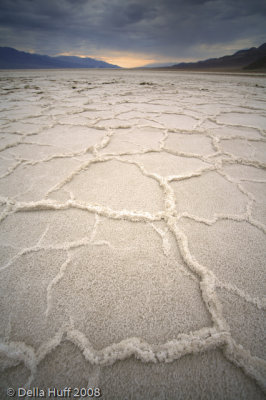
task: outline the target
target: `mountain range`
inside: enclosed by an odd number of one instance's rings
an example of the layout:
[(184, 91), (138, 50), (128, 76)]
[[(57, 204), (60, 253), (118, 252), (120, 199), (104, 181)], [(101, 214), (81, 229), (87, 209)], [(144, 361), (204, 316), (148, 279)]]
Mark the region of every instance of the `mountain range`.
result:
[(185, 62), (173, 65), (168, 67), (172, 69), (189, 70), (237, 70), (241, 69), (246, 70), (266, 70), (266, 42), (257, 48), (255, 47), (248, 49), (238, 51), (232, 55), (228, 55), (218, 58), (213, 58), (201, 61), (185, 63)]
[[(0, 69), (53, 69), (76, 68), (121, 68), (121, 67), (102, 61), (87, 57), (85, 58), (73, 56), (51, 56), (35, 54), (24, 52), (8, 47), (0, 47)], [(209, 59), (196, 62), (184, 62), (170, 66), (154, 65), (148, 66), (155, 68), (186, 70), (207, 70), (227, 71), (248, 70), (252, 71), (256, 70), (261, 71), (266, 71), (266, 42), (257, 48), (255, 47), (238, 51), (232, 55), (227, 55), (222, 57)]]
[(9, 47), (0, 47), (0, 69), (52, 69), (75, 68), (120, 68), (119, 66), (111, 64), (88, 57), (84, 58), (72, 56), (59, 56), (53, 57), (45, 55), (34, 54), (20, 51)]

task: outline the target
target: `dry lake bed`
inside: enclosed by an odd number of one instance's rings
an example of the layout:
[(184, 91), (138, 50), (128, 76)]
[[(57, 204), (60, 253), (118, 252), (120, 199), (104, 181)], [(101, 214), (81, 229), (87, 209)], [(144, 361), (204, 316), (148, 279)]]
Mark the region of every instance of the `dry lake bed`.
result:
[(107, 400), (204, 399), (264, 399), (266, 388), (266, 326), (265, 309), (266, 267), (266, 77), (257, 75), (208, 74), (155, 71), (91, 70), (24, 70), (0, 72), (0, 276), (0, 338), (1, 398), (7, 398), (7, 388), (14, 388), (14, 399), (21, 395), (52, 398), (54, 389), (65, 398), (100, 397)]

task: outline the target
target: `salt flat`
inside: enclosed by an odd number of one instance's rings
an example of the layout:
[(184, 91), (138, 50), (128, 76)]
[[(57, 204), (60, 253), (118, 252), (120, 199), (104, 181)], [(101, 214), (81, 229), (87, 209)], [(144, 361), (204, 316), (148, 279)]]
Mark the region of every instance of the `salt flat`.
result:
[(266, 219), (266, 79), (262, 76), (141, 71), (96, 70), (36, 71), (2, 71), (0, 78), (1, 127), (0, 136), (0, 231), (1, 317), (0, 330), (1, 398), (5, 398), (6, 388), (99, 387), (105, 399), (263, 399), (266, 391), (265, 247)]

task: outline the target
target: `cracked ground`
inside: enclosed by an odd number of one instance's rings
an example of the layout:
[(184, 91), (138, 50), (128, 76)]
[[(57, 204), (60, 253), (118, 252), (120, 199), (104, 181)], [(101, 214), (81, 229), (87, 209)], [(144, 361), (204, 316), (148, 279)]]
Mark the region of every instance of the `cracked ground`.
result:
[(265, 77), (229, 75), (131, 71), (91, 71), (24, 71), (2, 72), (0, 79), (1, 124), (0, 139), (0, 236), (1, 312), (0, 335), (1, 398), (6, 398), (6, 388), (99, 387), (105, 399), (263, 399), (266, 391), (265, 287), (266, 179), (266, 100)]

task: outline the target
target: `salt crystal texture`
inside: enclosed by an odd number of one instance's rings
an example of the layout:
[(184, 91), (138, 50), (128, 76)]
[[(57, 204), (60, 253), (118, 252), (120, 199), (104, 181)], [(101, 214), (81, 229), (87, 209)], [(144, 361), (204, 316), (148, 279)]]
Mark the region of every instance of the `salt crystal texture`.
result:
[(266, 390), (265, 293), (265, 235), (266, 231), (265, 190), (266, 102), (265, 77), (261, 76), (118, 70), (38, 71), (2, 71), (0, 85), (1, 122), (0, 145), (0, 231), (1, 315), (0, 332), (1, 398), (6, 397), (6, 387), (85, 387), (100, 387), (105, 399), (263, 399)]

